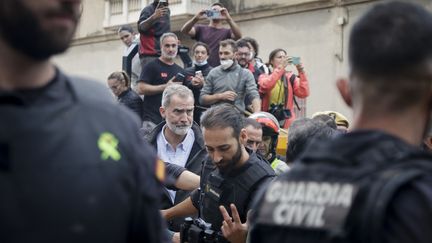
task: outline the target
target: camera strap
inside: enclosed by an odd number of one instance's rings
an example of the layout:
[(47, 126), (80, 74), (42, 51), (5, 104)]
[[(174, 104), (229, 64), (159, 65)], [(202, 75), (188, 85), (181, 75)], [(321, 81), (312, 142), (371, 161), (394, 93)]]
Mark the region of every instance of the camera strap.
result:
[[(288, 86), (290, 83), (293, 90), (293, 99), (294, 103), (299, 111), (300, 110), (301, 110), (300, 106), (299, 106), (295, 96), (294, 93), (294, 82), (296, 78), (296, 75), (293, 73), (291, 73), (291, 75), (289, 79), (289, 82), (287, 82), (285, 74), (282, 76), (283, 84), (284, 82), (284, 87), (286, 95), (285, 97), (288, 99), (289, 94), (288, 91)], [(285, 100), (284, 103), (285, 105)]]

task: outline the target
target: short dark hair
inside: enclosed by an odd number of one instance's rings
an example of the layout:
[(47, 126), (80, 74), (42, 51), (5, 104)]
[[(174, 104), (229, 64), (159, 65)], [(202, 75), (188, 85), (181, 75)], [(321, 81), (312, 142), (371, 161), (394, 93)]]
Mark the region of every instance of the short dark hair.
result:
[(118, 34), (119, 33), (122, 31), (126, 31), (130, 33), (134, 33), (134, 32), (133, 28), (127, 25), (125, 25), (121, 26), (118, 30)]
[(225, 39), (227, 40), (220, 41), (219, 46), (222, 47), (231, 46), (233, 52), (236, 52), (237, 51), (236, 42), (234, 40), (230, 39)]
[(375, 113), (379, 112), (385, 108), (389, 112), (401, 111), (406, 108), (415, 105), (429, 95), (432, 76), (428, 71), (427, 65), (432, 59), (432, 15), (424, 8), (416, 4), (404, 2), (391, 2), (376, 5), (362, 17), (353, 27), (350, 35), (349, 46), (349, 58), (351, 69), (353, 93), (354, 101), (357, 95), (363, 96), (368, 107), (375, 109)]
[(211, 5), (211, 7), (216, 6), (221, 6), (219, 7), (224, 8), (224, 5), (222, 3), (218, 2), (214, 3)]
[(252, 118), (245, 118), (244, 121), (244, 128), (248, 127), (249, 126), (253, 127), (255, 129), (262, 129), (262, 127), (261, 123), (260, 123), (254, 119)]
[(389, 2), (391, 3), (378, 4), (363, 16), (353, 27), (350, 38), (349, 45), (349, 61), (354, 72), (365, 72), (371, 74), (385, 74), (397, 72), (416, 66), (431, 58), (432, 54), (432, 16), (427, 10), (420, 6), (415, 4), (404, 2)]
[(243, 39), (238, 39), (240, 40), (236, 41), (236, 48), (239, 49), (237, 48), (248, 47), (246, 48), (250, 49), (250, 46), (248, 42)]
[(286, 162), (294, 162), (298, 157), (306, 148), (309, 143), (313, 140), (323, 140), (331, 138), (337, 134), (336, 130), (331, 128), (324, 123), (315, 121), (309, 118), (298, 118), (292, 122), (289, 128), (288, 139), (288, 144), (286, 154)]
[(229, 127), (233, 128), (233, 137), (239, 138), (241, 130), (244, 128), (244, 117), (237, 108), (233, 105), (227, 103), (214, 106), (210, 108), (202, 115), (200, 124), (202, 128), (210, 129), (217, 128), (223, 129)]
[(254, 38), (250, 37), (243, 37), (242, 39), (249, 43), (253, 48), (255, 52), (254, 57), (256, 58), (258, 55), (259, 49), (259, 45), (258, 43)]

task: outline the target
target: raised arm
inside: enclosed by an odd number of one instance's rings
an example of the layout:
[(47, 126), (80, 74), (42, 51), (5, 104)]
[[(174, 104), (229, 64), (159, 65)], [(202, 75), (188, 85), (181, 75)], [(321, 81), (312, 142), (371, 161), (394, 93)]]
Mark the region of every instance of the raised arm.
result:
[(195, 16), (186, 22), (181, 29), (181, 32), (188, 35), (193, 38), (194, 36), (195, 38), (196, 32), (194, 26), (203, 16), (205, 12), (205, 11), (203, 8), (202, 10), (198, 12)]
[(241, 39), (242, 35), (239, 27), (232, 18), (227, 9), (226, 8), (222, 8), (221, 11), (221, 15), (225, 18), (231, 29), (232, 33), (231, 38), (235, 40)]
[(146, 32), (147, 31), (152, 27), (155, 22), (165, 15), (169, 14), (169, 9), (166, 7), (162, 8), (158, 8), (149, 16), (148, 17), (149, 13), (146, 10), (146, 9), (142, 11), (140, 18), (138, 22), (138, 30), (141, 34)]

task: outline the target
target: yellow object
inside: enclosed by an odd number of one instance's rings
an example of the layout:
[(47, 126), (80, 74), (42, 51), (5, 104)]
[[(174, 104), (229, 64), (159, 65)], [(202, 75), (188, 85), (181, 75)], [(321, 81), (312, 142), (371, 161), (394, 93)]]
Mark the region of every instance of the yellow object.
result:
[(288, 131), (285, 129), (283, 129), (281, 128), (279, 133), (277, 146), (276, 147), (276, 153), (281, 156), (285, 157), (286, 155), (287, 146), (288, 138)]
[(165, 180), (165, 164), (162, 160), (158, 159), (157, 160), (155, 164), (155, 174), (157, 178), (160, 182), (164, 182)]
[(110, 158), (115, 161), (117, 161), (121, 159), (121, 155), (117, 149), (119, 142), (116, 137), (112, 134), (108, 132), (103, 132), (100, 136), (98, 140), (98, 146), (101, 151), (101, 159), (106, 161), (109, 157)]
[(345, 116), (338, 112), (334, 111), (324, 111), (322, 112), (317, 112), (312, 115), (312, 118), (318, 115), (325, 114), (323, 115), (327, 115), (333, 118), (334, 119), (337, 126), (343, 126), (347, 128), (349, 128), (349, 122), (347, 118)]

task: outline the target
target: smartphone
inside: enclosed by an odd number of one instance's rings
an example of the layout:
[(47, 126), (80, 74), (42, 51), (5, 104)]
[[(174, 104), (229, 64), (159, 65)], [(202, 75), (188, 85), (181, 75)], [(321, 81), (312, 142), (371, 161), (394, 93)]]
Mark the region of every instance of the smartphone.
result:
[(157, 8), (161, 8), (168, 7), (168, 1), (166, 0), (160, 0), (157, 6)]
[(291, 57), (291, 61), (293, 65), (299, 65), (300, 63), (300, 57)]
[(174, 80), (176, 82), (182, 82), (182, 84), (185, 80), (185, 75), (181, 73), (177, 73)]
[(210, 9), (205, 11), (205, 15), (210, 19), (217, 19), (221, 17), (221, 15), (220, 11), (216, 10)]

